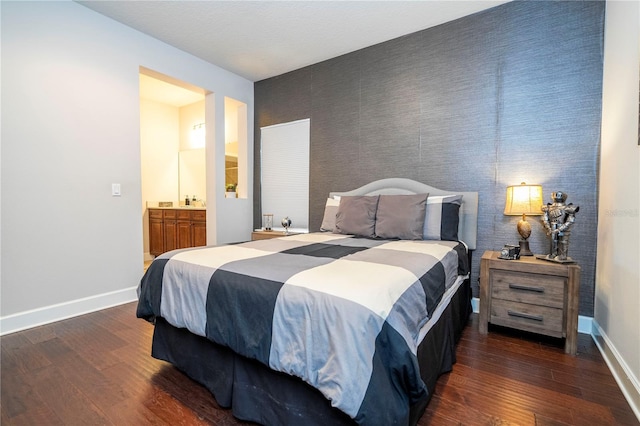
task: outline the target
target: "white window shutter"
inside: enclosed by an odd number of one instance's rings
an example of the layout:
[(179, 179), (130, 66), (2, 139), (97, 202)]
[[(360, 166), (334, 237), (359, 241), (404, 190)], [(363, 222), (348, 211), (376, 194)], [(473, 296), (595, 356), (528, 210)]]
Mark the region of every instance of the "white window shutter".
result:
[(291, 230), (308, 232), (309, 226), (309, 156), (310, 134), (310, 118), (261, 128), (261, 205), (263, 214), (269, 213), (273, 214), (273, 229), (282, 229), (280, 223), (282, 218), (289, 217), (292, 222)]

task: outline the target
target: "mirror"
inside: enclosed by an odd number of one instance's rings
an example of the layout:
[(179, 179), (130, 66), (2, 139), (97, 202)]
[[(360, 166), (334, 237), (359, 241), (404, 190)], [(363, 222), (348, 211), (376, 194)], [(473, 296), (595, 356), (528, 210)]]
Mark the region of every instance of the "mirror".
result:
[(179, 197), (180, 204), (184, 203), (185, 198), (188, 196), (190, 200), (195, 196), (197, 200), (206, 200), (206, 167), (205, 148), (185, 150), (179, 152)]

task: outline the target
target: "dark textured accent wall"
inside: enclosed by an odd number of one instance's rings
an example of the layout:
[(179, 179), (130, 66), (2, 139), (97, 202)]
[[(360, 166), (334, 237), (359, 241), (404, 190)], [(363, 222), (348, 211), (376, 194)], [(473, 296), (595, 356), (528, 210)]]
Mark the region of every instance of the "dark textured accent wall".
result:
[[(599, 145), (601, 113), (604, 12), (604, 2), (514, 2), (256, 83), (255, 88), (255, 226), (260, 227), (260, 127), (305, 118), (311, 118), (310, 223), (313, 231), (319, 229), (328, 192), (350, 190), (374, 180), (391, 177), (405, 177), (450, 190), (478, 191), (480, 195), (478, 246), (473, 260), (472, 279), (476, 296), (480, 255), (486, 250), (497, 250), (507, 243), (517, 244), (516, 217), (503, 215), (506, 186), (522, 182), (542, 184), (547, 198), (553, 190), (568, 192), (570, 201), (580, 206), (571, 237), (570, 254), (581, 266), (580, 315), (592, 316), (595, 273)], [(534, 229), (530, 241), (534, 253), (548, 253), (548, 240), (538, 216), (528, 218)]]

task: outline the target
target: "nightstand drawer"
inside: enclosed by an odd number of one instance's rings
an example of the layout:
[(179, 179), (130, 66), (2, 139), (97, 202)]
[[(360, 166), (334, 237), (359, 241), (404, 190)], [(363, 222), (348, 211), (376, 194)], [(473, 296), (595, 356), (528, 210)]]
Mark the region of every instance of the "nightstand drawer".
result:
[(491, 317), (490, 322), (494, 324), (510, 327), (557, 337), (562, 337), (564, 327), (563, 314), (563, 310), (561, 309), (502, 300), (498, 299), (493, 299), (491, 305)]
[(492, 298), (563, 309), (565, 296), (564, 297), (566, 279), (562, 277), (537, 274), (531, 274), (500, 270), (491, 270), (491, 284)]

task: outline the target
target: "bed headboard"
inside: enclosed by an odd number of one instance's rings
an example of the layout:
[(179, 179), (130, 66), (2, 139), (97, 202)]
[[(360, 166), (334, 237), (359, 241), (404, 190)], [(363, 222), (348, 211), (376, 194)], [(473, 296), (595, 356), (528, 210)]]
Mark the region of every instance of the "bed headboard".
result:
[(389, 178), (372, 182), (361, 187), (347, 192), (331, 192), (330, 196), (378, 195), (383, 194), (387, 195), (402, 194), (417, 194), (428, 193), (431, 195), (444, 195), (459, 194), (463, 195), (460, 213), (460, 220), (458, 230), (458, 234), (461, 240), (466, 243), (469, 249), (473, 251), (476, 247), (477, 237), (478, 201), (478, 192), (469, 192), (442, 190), (410, 179), (402, 178)]

